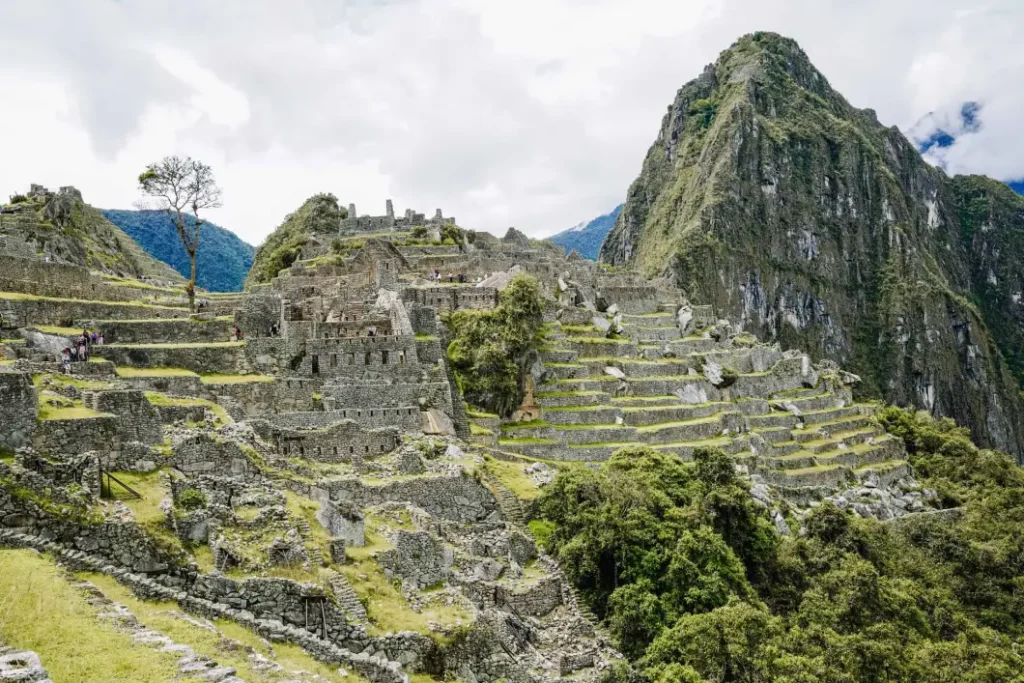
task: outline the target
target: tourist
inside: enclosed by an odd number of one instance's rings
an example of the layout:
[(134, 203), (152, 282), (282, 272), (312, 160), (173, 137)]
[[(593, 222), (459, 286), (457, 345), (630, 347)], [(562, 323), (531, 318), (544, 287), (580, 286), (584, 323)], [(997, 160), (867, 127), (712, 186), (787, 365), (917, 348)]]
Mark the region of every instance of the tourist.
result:
[(232, 341), (242, 341), (242, 332), (236, 325), (233, 330), (233, 334)]
[(103, 346), (105, 342), (104, 341), (104, 335), (101, 331), (98, 336), (97, 343), (99, 346)]
[(69, 362), (78, 362), (78, 350), (77, 346), (73, 345), (68, 349), (69, 355)]
[(85, 338), (81, 338), (79, 341), (79, 361), (88, 361), (88, 348), (87, 343)]
[(69, 374), (70, 370), (71, 354), (71, 348), (65, 347), (62, 352), (61, 357), (61, 372), (64, 374)]

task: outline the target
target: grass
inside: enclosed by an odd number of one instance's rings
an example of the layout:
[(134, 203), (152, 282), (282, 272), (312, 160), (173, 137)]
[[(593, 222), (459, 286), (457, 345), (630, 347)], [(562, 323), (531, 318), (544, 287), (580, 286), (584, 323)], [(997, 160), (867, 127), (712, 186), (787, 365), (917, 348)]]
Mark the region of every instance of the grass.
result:
[(555, 531), (555, 523), (548, 520), (540, 519), (533, 519), (528, 522), (528, 527), (533, 536), (540, 547), (545, 547), (548, 539)]
[(255, 383), (267, 383), (276, 381), (273, 377), (260, 374), (231, 374), (210, 373), (202, 375), (202, 384), (232, 384)]
[(79, 336), (83, 333), (83, 328), (40, 325), (32, 325), (29, 329), (38, 331), (46, 334), (62, 336)]
[(529, 421), (505, 425), (501, 426), (503, 431), (511, 431), (519, 429), (548, 427), (553, 426), (542, 419), (537, 419)]
[(42, 388), (43, 382), (47, 377), (53, 383), (73, 386), (81, 390), (96, 390), (109, 389), (113, 386), (111, 382), (96, 380), (88, 380), (61, 374), (40, 373), (33, 375), (33, 384), (38, 389)]
[(486, 436), (493, 435), (493, 431), (485, 428), (475, 423), (470, 423), (470, 434), (477, 436)]
[(434, 342), (439, 341), (439, 337), (437, 335), (419, 334), (415, 334), (415, 342)]
[(528, 501), (537, 498), (541, 491), (534, 481), (524, 470), (525, 464), (521, 462), (508, 462), (495, 459), (489, 456), (485, 456), (484, 468), (521, 500)]
[(550, 445), (560, 443), (555, 440), (531, 437), (525, 437), (521, 438), (503, 438), (498, 441), (499, 445), (513, 446), (516, 445)]
[(141, 301), (124, 302), (118, 301), (88, 300), (51, 297), (15, 292), (0, 292), (0, 299), (12, 301), (48, 301), (62, 303), (70, 303), (80, 305), (100, 305), (122, 307), (144, 307), (154, 309), (181, 311), (187, 311), (187, 306), (168, 306), (152, 304)]
[(116, 416), (106, 413), (101, 413), (92, 409), (80, 405), (64, 406), (54, 406), (47, 403), (43, 403), (39, 405), (38, 420), (43, 421), (66, 420), (76, 420), (102, 418)]
[(386, 577), (374, 558), (376, 554), (392, 547), (384, 538), (383, 533), (389, 526), (380, 518), (371, 515), (366, 518), (366, 545), (359, 547), (346, 547), (346, 554), (349, 561), (339, 569), (366, 606), (371, 623), (370, 632), (374, 634), (395, 633), (402, 631), (414, 631), (439, 639), (438, 634), (430, 630), (428, 623), (432, 621), (447, 626), (469, 623), (471, 617), (470, 612), (457, 605), (433, 604), (429, 602), (419, 611), (414, 611), (394, 583)]
[(607, 393), (595, 390), (582, 390), (580, 391), (564, 391), (542, 392), (536, 394), (535, 397), (540, 399), (549, 398), (581, 396), (599, 396)]
[[(110, 577), (98, 574), (82, 574), (82, 578), (95, 584), (111, 599), (123, 605), (147, 627), (159, 631), (177, 643), (190, 646), (197, 652), (213, 659), (221, 665), (236, 668), (238, 676), (250, 683), (281, 683), (294, 679), (293, 673), (303, 671), (313, 674), (330, 683), (355, 682), (364, 680), (352, 672), (346, 677), (339, 673), (337, 668), (320, 662), (296, 645), (271, 643), (234, 622), (221, 619), (213, 622), (216, 629), (226, 638), (236, 642), (228, 642), (214, 633), (187, 620), (186, 615), (176, 603), (144, 601), (137, 598), (130, 591)], [(285, 671), (274, 671), (255, 666), (249, 658), (247, 648), (278, 664)]]
[(36, 652), (53, 680), (59, 683), (162, 683), (194, 681), (199, 679), (180, 677), (175, 666), (179, 655), (161, 652), (134, 642), (129, 634), (118, 630), (110, 622), (97, 618), (101, 608), (90, 606), (81, 594), (73, 588), (50, 560), (30, 550), (2, 550), (0, 554), (0, 637), (7, 645)]
[(209, 348), (223, 348), (244, 347), (245, 341), (229, 341), (227, 342), (205, 342), (183, 343), (162, 343), (140, 344), (133, 343), (119, 344), (107, 344), (106, 347), (115, 348), (159, 349), (186, 349)]
[(157, 392), (145, 392), (145, 395), (152, 405), (159, 407), (162, 406), (202, 406), (210, 410), (215, 416), (215, 426), (221, 426), (233, 423), (233, 420), (224, 408), (215, 402), (206, 399), (196, 398), (174, 397)]
[(642, 426), (637, 428), (638, 432), (643, 433), (655, 432), (667, 429), (702, 424), (721, 422), (721, 413), (713, 416), (689, 420), (660, 423)]
[(165, 513), (159, 507), (162, 500), (170, 495), (164, 483), (163, 477), (160, 471), (144, 474), (128, 472), (114, 472), (114, 476), (139, 493), (143, 498), (137, 499), (115, 483), (112, 483), (112, 492), (114, 499), (123, 501), (132, 511), (137, 522), (148, 529), (155, 524), (162, 526), (165, 519)]
[(148, 368), (117, 367), (115, 370), (117, 376), (126, 378), (173, 377), (198, 377), (197, 373), (185, 369), (179, 368), (158, 367)]
[(575, 343), (598, 344), (629, 345), (634, 343), (632, 340), (624, 338), (584, 337), (569, 337), (567, 336), (564, 341)]

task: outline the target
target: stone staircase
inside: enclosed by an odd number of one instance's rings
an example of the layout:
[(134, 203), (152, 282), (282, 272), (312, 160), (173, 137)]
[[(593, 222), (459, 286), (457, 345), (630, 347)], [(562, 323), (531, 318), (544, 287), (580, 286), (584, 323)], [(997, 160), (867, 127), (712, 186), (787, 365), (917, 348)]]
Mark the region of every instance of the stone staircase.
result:
[(515, 526), (522, 528), (525, 527), (528, 520), (521, 503), (517, 496), (495, 477), (491, 475), (486, 475), (485, 481), (488, 487), (495, 496), (496, 500), (504, 518)]
[(295, 525), (298, 532), (304, 543), (311, 566), (316, 567), (324, 566), (324, 561), (321, 549), (313, 538), (312, 531), (309, 522), (304, 518), (300, 517), (295, 520)]
[(328, 582), (331, 587), (338, 605), (345, 613), (347, 617), (351, 618), (355, 623), (364, 624), (368, 623), (368, 616), (365, 607), (354, 590), (342, 574), (331, 570)]

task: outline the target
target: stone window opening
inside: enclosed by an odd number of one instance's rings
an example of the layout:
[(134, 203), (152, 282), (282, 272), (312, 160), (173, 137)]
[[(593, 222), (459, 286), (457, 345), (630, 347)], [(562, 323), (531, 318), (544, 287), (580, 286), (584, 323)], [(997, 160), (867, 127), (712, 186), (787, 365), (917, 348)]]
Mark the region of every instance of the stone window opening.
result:
[(385, 451), (385, 446), (384, 444), (380, 444), (380, 451), (383, 452)]
[(311, 362), (312, 363), (311, 368), (312, 374), (317, 375), (319, 374), (319, 355), (313, 355)]
[(365, 451), (368, 455), (369, 451), (369, 447), (367, 444), (365, 447)]
[(405, 352), (400, 350), (399, 355), (399, 364), (405, 364)]
[(371, 409), (369, 414), (371, 418), (372, 417), (374, 416), (374, 411), (372, 410)]
[(381, 361), (383, 365), (388, 365), (389, 357), (389, 351), (385, 350), (381, 352)]
[(336, 368), (338, 364), (338, 361), (337, 354), (331, 354), (330, 357), (330, 365), (332, 368)]
[(353, 454), (354, 452), (354, 447), (352, 446), (350, 446), (350, 454)]
[(365, 355), (364, 360), (364, 364), (367, 365), (371, 365), (371, 352), (366, 352)]
[(353, 353), (348, 353), (346, 359), (346, 364), (349, 365), (354, 365), (355, 363), (355, 354)]
[(336, 456), (338, 455), (338, 449), (336, 445), (334, 448), (333, 446), (333, 455)]

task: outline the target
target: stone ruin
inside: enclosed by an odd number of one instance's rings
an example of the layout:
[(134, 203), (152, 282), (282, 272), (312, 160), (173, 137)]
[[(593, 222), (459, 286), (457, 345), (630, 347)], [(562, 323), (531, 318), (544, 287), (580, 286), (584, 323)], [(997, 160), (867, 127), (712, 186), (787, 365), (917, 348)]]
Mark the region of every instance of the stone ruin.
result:
[[(272, 638), (295, 642), (322, 658), (376, 681), (405, 681), (411, 672), (488, 681), (597, 679), (618, 656), (553, 560), (540, 553), (526, 525), (531, 510), (483, 466), (485, 456), (512, 464), (535, 486), (550, 483), (552, 461), (601, 462), (623, 446), (644, 444), (687, 460), (698, 447), (719, 446), (749, 475), (752, 498), (769, 510), (781, 533), (790, 533), (787, 520), (825, 499), (884, 520), (928, 510), (933, 496), (915, 485), (900, 442), (886, 435), (872, 418), (874, 407), (854, 402), (851, 388), (857, 378), (799, 352), (766, 345), (662, 281), (603, 267), (511, 230), (502, 238), (470, 232), (461, 245), (411, 238), (412, 229), (455, 222), (410, 212), (396, 219), (390, 201), (384, 217), (358, 217), (352, 206), (337, 235), (313, 235), (304, 256), (269, 282), (240, 294), (210, 295), (206, 312), (190, 316), (179, 293), (169, 288), (150, 304), (129, 284), (90, 281), (71, 266), (35, 261), (22, 252), (0, 254), (0, 307), (8, 327), (0, 332), (0, 456), (0, 477), (36, 494), (15, 497), (0, 487), (0, 546), (47, 547), (72, 564), (112, 572), (142, 596), (174, 599), (188, 611), (235, 620)], [(496, 307), (499, 293), (519, 271), (537, 277), (546, 301), (544, 343), (518, 423), (466, 407), (447, 361), (443, 312)], [(109, 330), (110, 343), (92, 348), (92, 358), (59, 374), (54, 352), (81, 328)], [(418, 630), (380, 634), (373, 578), (396, 588), (387, 609), (406, 613)], [(129, 473), (152, 483), (138, 495), (164, 498), (158, 539), (122, 487)], [(332, 239), (358, 245), (327, 258)], [(425, 609), (448, 615), (436, 622), (416, 621)], [(438, 645), (457, 632), (459, 646)], [(105, 502), (115, 489), (123, 502)]]

